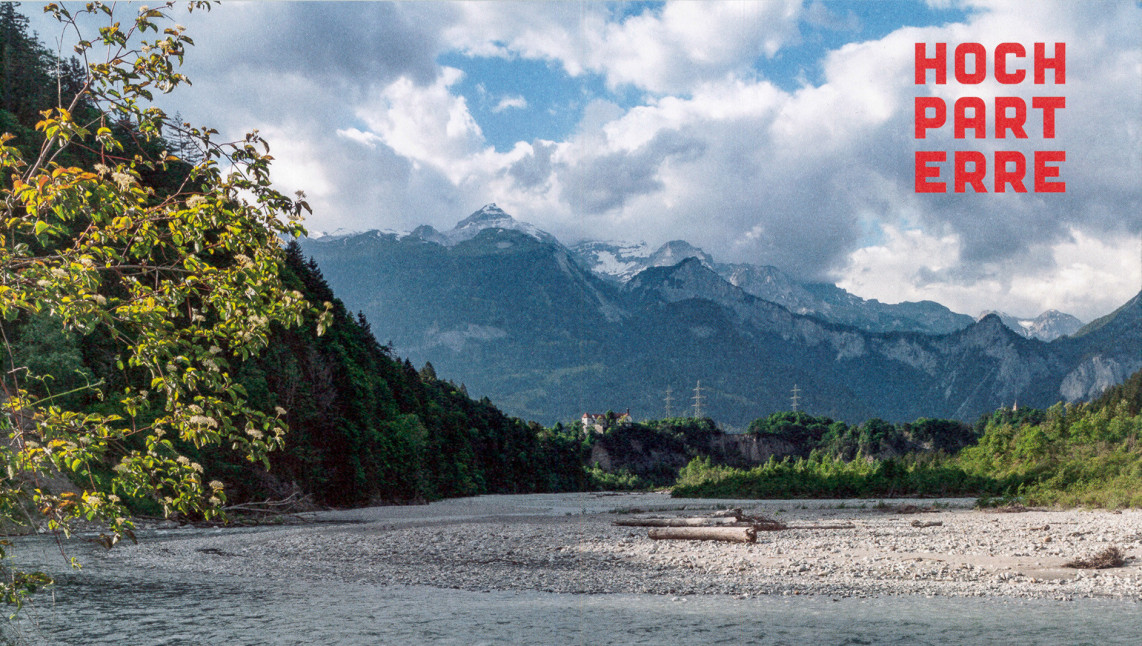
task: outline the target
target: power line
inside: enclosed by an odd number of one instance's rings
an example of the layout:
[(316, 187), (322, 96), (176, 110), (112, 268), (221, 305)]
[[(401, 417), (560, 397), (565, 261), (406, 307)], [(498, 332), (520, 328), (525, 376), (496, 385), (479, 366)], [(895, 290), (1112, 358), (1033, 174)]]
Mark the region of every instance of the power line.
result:
[(672, 416), (672, 387), (668, 384), (666, 391), (665, 401), (666, 417), (669, 418)]
[(793, 413), (794, 412), (798, 411), (799, 399), (800, 401), (799, 394), (800, 391), (796, 383), (792, 389), (791, 404)]
[(694, 403), (694, 419), (702, 419), (702, 402), (703, 398), (701, 394), (701, 383), (699, 379), (694, 390), (695, 393), (693, 397)]

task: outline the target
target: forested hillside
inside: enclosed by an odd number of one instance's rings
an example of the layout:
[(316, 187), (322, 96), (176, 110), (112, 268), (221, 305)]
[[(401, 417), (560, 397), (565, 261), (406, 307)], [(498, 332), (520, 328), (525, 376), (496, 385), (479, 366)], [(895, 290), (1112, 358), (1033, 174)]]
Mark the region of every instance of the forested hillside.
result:
[(584, 486), (580, 440), (501, 413), (489, 400), (471, 400), (463, 387), (436, 375), (430, 365), (419, 371), (378, 344), (364, 316), (350, 314), (334, 295), (312, 261), (305, 261), (296, 243), (287, 247), (285, 279), (313, 302), (333, 302), (333, 322), (322, 337), (311, 326), (276, 331), (265, 354), (239, 365), (236, 371), (252, 403), (263, 409), (285, 408), (290, 429), (284, 449), (270, 455), (270, 474), (262, 475), (255, 468), (222, 457), (213, 464), (233, 474), (229, 481), (242, 488), (243, 498), (273, 495), (273, 487), (293, 482), (327, 504), (348, 505), (376, 501), (410, 501), (462, 495), (578, 490)]

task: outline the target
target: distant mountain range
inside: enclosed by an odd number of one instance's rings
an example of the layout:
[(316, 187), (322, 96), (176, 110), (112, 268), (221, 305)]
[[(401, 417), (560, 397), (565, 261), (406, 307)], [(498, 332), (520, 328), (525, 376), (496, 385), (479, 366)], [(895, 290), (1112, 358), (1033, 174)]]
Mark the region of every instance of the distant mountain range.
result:
[(860, 298), (830, 284), (818, 283), (798, 283), (776, 267), (747, 264), (716, 264), (710, 255), (684, 241), (670, 241), (653, 251), (644, 244), (634, 245), (590, 241), (580, 243), (569, 248), (582, 265), (604, 278), (625, 283), (643, 270), (653, 267), (672, 266), (687, 258), (695, 258), (731, 284), (756, 297), (781, 305), (793, 313), (816, 316), (827, 321), (849, 325), (871, 332), (916, 331), (928, 333), (945, 333), (965, 328), (975, 321), (969, 316), (955, 313), (940, 304), (929, 301), (891, 305)]
[(994, 313), (977, 320), (932, 302), (888, 304), (862, 299), (830, 284), (800, 284), (774, 267), (721, 263), (684, 241), (672, 241), (654, 251), (644, 244), (585, 242), (567, 248), (552, 236), (488, 204), (445, 233), (424, 225), (410, 233), (372, 232), (318, 237), (303, 241), (303, 250), (315, 259), (331, 286), (351, 309), (364, 311), (378, 337), (415, 363), (429, 362), (476, 395), (486, 395), (509, 413), (548, 423), (574, 420), (584, 412), (631, 409), (636, 418), (664, 417), (669, 389), (673, 415), (690, 411), (699, 380), (702, 411), (725, 425), (742, 427), (754, 418), (789, 407), (791, 389), (797, 385), (802, 409), (851, 421), (877, 416), (896, 421), (940, 416), (972, 421), (982, 413), (1015, 403), (1040, 407), (1088, 398), (1142, 368), (1142, 301), (1137, 297), (1109, 316), (1048, 344), (1037, 336), (1065, 334), (1074, 317), (1047, 312), (1041, 326), (1006, 323)]

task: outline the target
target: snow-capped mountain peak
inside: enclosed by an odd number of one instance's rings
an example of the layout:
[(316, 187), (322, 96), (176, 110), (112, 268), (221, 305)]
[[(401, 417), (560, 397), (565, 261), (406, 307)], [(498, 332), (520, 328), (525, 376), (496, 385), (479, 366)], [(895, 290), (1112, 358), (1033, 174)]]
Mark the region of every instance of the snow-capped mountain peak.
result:
[(467, 217), (456, 225), (455, 229), (461, 229), (471, 226), (500, 226), (501, 224), (515, 222), (513, 218), (494, 203), (489, 203)]
[(441, 234), (447, 241), (445, 246), (452, 246), (475, 237), (482, 231), (488, 229), (516, 230), (543, 242), (558, 243), (554, 237), (531, 224), (516, 220), (494, 203), (490, 203), (470, 215), (459, 223), (450, 231)]
[(688, 258), (697, 258), (702, 264), (712, 268), (714, 264), (712, 257), (701, 249), (683, 240), (673, 240), (665, 243), (648, 258), (648, 266), (673, 266)]
[(312, 240), (321, 240), (328, 241), (348, 239), (363, 235), (380, 236), (389, 236), (404, 237), (405, 233), (389, 229), (371, 229), (363, 231), (342, 228), (338, 228), (332, 231), (309, 230), (306, 237)]

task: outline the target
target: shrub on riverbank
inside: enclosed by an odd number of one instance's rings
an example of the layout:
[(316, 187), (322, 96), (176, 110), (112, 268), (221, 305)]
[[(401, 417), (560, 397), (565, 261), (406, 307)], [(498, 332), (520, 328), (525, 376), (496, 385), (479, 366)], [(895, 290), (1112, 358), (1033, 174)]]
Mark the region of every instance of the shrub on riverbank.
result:
[(653, 488), (653, 483), (625, 469), (614, 472), (603, 471), (597, 464), (586, 468), (586, 473), (588, 481), (588, 489), (592, 491), (645, 491)]
[(990, 425), (978, 445), (964, 450), (958, 457), (959, 464), (970, 474), (988, 474), (1007, 485), (1005, 494), (1021, 496), (1033, 504), (1079, 505), (1116, 508), (1142, 506), (1142, 414), (1142, 371), (1121, 385), (1111, 389), (1096, 401), (1081, 405), (1058, 404), (1047, 411), (1041, 423), (1019, 426), (1003, 423)]

